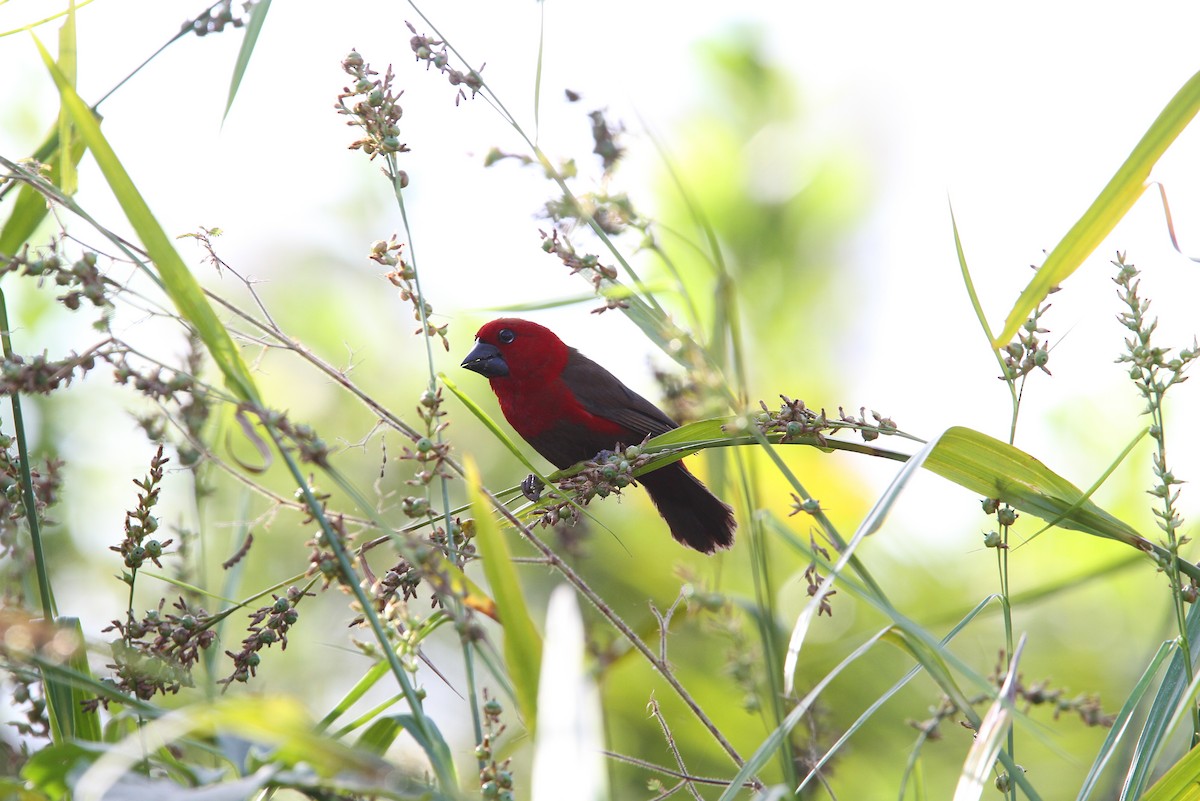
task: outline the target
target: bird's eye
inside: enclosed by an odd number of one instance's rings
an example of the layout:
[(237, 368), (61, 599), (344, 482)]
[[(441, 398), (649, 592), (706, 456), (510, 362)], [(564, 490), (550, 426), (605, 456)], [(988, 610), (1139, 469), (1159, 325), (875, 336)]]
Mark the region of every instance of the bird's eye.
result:
[(505, 344), (510, 344), (515, 340), (516, 334), (510, 329), (501, 329), (498, 333), (497, 337), (500, 343)]

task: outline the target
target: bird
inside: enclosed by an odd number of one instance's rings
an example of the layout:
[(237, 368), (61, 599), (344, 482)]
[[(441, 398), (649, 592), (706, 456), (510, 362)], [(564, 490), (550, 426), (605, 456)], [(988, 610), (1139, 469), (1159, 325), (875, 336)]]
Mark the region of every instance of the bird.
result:
[[(478, 330), (474, 347), (460, 365), (487, 378), (506, 420), (529, 445), (558, 469), (564, 469), (618, 446), (635, 444), (678, 427), (675, 421), (600, 365), (561, 341), (551, 330), (533, 321), (506, 317), (490, 321)], [(644, 486), (675, 540), (706, 555), (732, 546), (736, 524), (733, 509), (710, 492), (679, 460), (637, 477), (637, 482)]]

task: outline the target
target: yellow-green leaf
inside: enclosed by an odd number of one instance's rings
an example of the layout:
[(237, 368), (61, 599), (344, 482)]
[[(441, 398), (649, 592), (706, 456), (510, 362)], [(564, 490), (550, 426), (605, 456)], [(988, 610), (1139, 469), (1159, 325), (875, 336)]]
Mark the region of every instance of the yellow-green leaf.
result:
[(533, 622), (507, 545), (492, 515), (492, 511), (481, 490), (478, 470), (469, 456), (464, 463), (467, 485), (474, 521), (476, 542), (501, 622), (504, 627), (504, 656), (515, 691), (516, 698), (527, 727), (533, 731), (537, 718), (538, 684), (542, 653), (542, 640)]
[(1151, 170), (1161, 156), (1200, 110), (1200, 72), (1190, 78), (1165, 107), (1106, 186), (1081, 217), (1053, 249), (1010, 311), (1003, 329), (992, 343), (995, 348), (1001, 348), (1011, 340), (1020, 326), (1054, 286), (1058, 285), (1079, 267), (1121, 220), (1144, 191)]
[(985, 497), (998, 499), (1016, 508), (1059, 526), (1117, 540), (1146, 551), (1151, 550), (1150, 543), (1127, 524), (1114, 517), (1086, 498), (1083, 492), (1032, 456), (1017, 448), (980, 432), (962, 427), (952, 427), (944, 433), (924, 464), (926, 468)]
[(1200, 801), (1200, 746), (1192, 749), (1162, 775), (1146, 793), (1140, 797), (1140, 801)]

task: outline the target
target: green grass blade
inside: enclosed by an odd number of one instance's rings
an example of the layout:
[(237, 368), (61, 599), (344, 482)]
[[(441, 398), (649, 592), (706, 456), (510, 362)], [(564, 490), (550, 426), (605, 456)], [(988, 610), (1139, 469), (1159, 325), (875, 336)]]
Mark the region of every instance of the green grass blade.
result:
[(822, 581), (816, 592), (812, 594), (794, 625), (784, 661), (784, 693), (790, 695), (793, 690), (793, 684), (801, 647), (812, 620), (819, 614), (821, 606), (834, 584), (850, 561), (856, 548), (865, 538), (879, 529), (890, 509), (907, 483), (920, 467), (936, 444), (930, 443), (905, 464), (901, 468), (891, 483), (859, 526), (845, 548), (841, 549), (838, 560), (834, 567)]
[(105, 178), (131, 224), (159, 271), (165, 290), (184, 319), (196, 329), (214, 361), (225, 377), (226, 386), (240, 399), (259, 402), (258, 391), (238, 349), (206, 299), (200, 286), (153, 215), (101, 131), (92, 112), (72, 88), (36, 36), (35, 41), (44, 63), (58, 87), (64, 107), (70, 114), (83, 140), (92, 152)]
[[(598, 291), (550, 300), (525, 302), (488, 308), (492, 311), (501, 312), (517, 312), (538, 311), (595, 302), (598, 297), (604, 299), (626, 300), (637, 296), (637, 292), (623, 284), (615, 284), (603, 287)], [(668, 288), (658, 285), (651, 285), (646, 288), (653, 291), (672, 291)]]
[(468, 456), (464, 463), (468, 493), (475, 525), (476, 543), (504, 631), (504, 657), (522, 715), (529, 730), (533, 730), (536, 723), (539, 673), (542, 656), (542, 641), (531, 616), (507, 545), (492, 515), (489, 504), (481, 491), (478, 469)]
[(1190, 78), (1165, 107), (1112, 178), (1082, 216), (1053, 249), (1010, 311), (1003, 329), (992, 343), (994, 348), (1000, 348), (1010, 341), (1026, 318), (1049, 293), (1050, 288), (1059, 284), (1076, 270), (1114, 228), (1145, 190), (1150, 172), (1161, 156), (1200, 110), (1200, 72)]
[(226, 119), (231, 108), (249, 63), (263, 25), (271, 5), (271, 0), (259, 0), (251, 6), (243, 40), (236, 60), (226, 105), (222, 118), (222, 122)]
[[(50, 722), (54, 732), (54, 741), (60, 743), (77, 740), (98, 742), (102, 739), (98, 713), (86, 713), (81, 706), (82, 702), (91, 697), (80, 682), (69, 680), (58, 674), (42, 673)], [(56, 629), (69, 632), (77, 646), (63, 662), (69, 673), (82, 677), (84, 681), (93, 679), (88, 663), (80, 619), (73, 617), (60, 617), (55, 622)]]
[[(365, 787), (382, 787), (387, 797), (414, 798), (417, 787), (392, 765), (364, 749), (358, 749), (319, 734), (303, 706), (295, 699), (241, 696), (223, 698), (211, 704), (195, 704), (176, 711), (147, 724), (109, 750), (78, 779), (74, 797), (80, 801), (99, 801), (104, 797), (119, 797), (118, 782), (150, 753), (183, 737), (211, 737), (224, 733), (230, 733), (272, 748), (272, 762), (288, 765), (304, 765), (321, 776), (333, 777)], [(445, 798), (453, 789), (438, 794), (423, 784), (424, 797)]]
[(528, 470), (536, 475), (548, 486), (551, 482), (547, 477), (538, 471), (532, 463), (512, 440), (486, 412), (466, 394), (460, 390), (454, 382), (443, 374), (439, 373), (439, 379), (475, 416)]
[(206, 597), (220, 601), (226, 605), (235, 607), (243, 605), (235, 600), (181, 580), (174, 577), (148, 570), (140, 570), (139, 575), (159, 580), (200, 597)]
[(1197, 780), (1200, 775), (1200, 746), (1190, 750), (1157, 781), (1145, 794), (1140, 797), (1139, 801), (1197, 801), (1200, 797), (1200, 787)]
[[(78, 188), (78, 179), (76, 171), (76, 164), (71, 157), (74, 133), (69, 112), (65, 108), (60, 108), (57, 123), (59, 145), (55, 162), (59, 172), (57, 184), (65, 195), (74, 195)], [(77, 82), (78, 61), (77, 54), (75, 3), (71, 1), (68, 13), (59, 32), (59, 42), (58, 67), (70, 86), (74, 87)]]
[(542, 1), (539, 5), (539, 34), (536, 64), (533, 101), (533, 116), (534, 138), (535, 143), (540, 137), (540, 106), (543, 72), (544, 49), (545, 43), (545, 23), (546, 3)]
[[(946, 647), (950, 637), (957, 633), (957, 628), (946, 638), (939, 641), (927, 630), (904, 615), (871, 583), (859, 583), (849, 576), (840, 576), (839, 587), (849, 595), (858, 598), (892, 620), (894, 624), (884, 637), (912, 656), (918, 664), (942, 689), (946, 696), (960, 705), (960, 711), (970, 722), (977, 723), (978, 717), (968, 703), (965, 695), (951, 673), (952, 669), (967, 679), (976, 691), (994, 694), (994, 685), (986, 678), (976, 672)], [(812, 551), (810, 545), (798, 537), (785, 525), (772, 516), (767, 516), (767, 522), (783, 541), (826, 570), (833, 570), (833, 565), (821, 555)], [(1022, 772), (1014, 770), (1006, 753), (1001, 753), (1000, 758), (1016, 782), (1032, 800), (1039, 797)], [(992, 596), (982, 602), (967, 618), (974, 618), (996, 596)], [(1039, 729), (1032, 732), (1041, 739), (1045, 739)]]
[(719, 801), (734, 801), (741, 793), (745, 782), (762, 770), (784, 744), (791, 731), (800, 721), (827, 686), (848, 667), (867, 653), (892, 630), (890, 626), (875, 633), (857, 648), (816, 684), (810, 692), (792, 709), (784, 720), (763, 741), (734, 777), (725, 791), (720, 797)]
[[(889, 700), (919, 674), (921, 668), (913, 667), (887, 691), (874, 701), (839, 737), (818, 760), (811, 764), (810, 770), (797, 789), (798, 794), (813, 779), (817, 777), (820, 770), (865, 723)], [(962, 618), (940, 642), (941, 647), (947, 646), (952, 640), (959, 633), (994, 601), (1000, 597), (992, 594), (981, 601), (966, 615)]]
[[(16, 199), (0, 233), (0, 254), (13, 256), (33, 236), (41, 222), (48, 216), (50, 207), (46, 198), (29, 184), (23, 183), (18, 191)], [(63, 160), (59, 154), (60, 131), (57, 122), (33, 155), (33, 160), (50, 165), (50, 181), (56, 186), (62, 187)], [(71, 170), (78, 166), (86, 150), (86, 146), (79, 136), (71, 138)]]
[(356, 741), (356, 747), (374, 755), (382, 757), (401, 732), (405, 730), (411, 716), (407, 715), (393, 715), (376, 719)]
[(1170, 641), (1162, 644), (1123, 704), (1110, 728), (1109, 733), (1096, 756), (1077, 797), (1077, 801), (1086, 801), (1096, 788), (1105, 767), (1116, 754), (1129, 727), (1132, 716), (1146, 695), (1155, 677), (1168, 656), (1174, 652), (1177, 646), (1175, 642)]
[(323, 732), (355, 703), (359, 700), (383, 677), (389, 673), (389, 665), (384, 661), (378, 661), (369, 669), (317, 725), (317, 731)]
[(981, 797), (990, 774), (1012, 723), (1019, 662), (1026, 640), (1023, 634), (1013, 652), (1005, 679), (998, 695), (985, 714), (964, 763), (954, 797), (954, 801), (978, 801)]
[[(1156, 769), (1158, 761), (1169, 736), (1172, 720), (1188, 690), (1192, 677), (1186, 673), (1184, 654), (1176, 650), (1152, 703), (1133, 753), (1120, 796), (1123, 801), (1129, 801), (1140, 798)], [(1186, 622), (1187, 640), (1190, 644), (1191, 663), (1195, 665), (1200, 658), (1200, 607), (1193, 603), (1188, 611)]]
[(15, 28), (4, 30), (0, 30), (0, 38), (28, 32), (36, 28), (72, 13), (90, 4), (95, 0), (79, 0), (70, 3), (70, 7), (65, 10), (57, 12), (37, 20), (29, 22)]

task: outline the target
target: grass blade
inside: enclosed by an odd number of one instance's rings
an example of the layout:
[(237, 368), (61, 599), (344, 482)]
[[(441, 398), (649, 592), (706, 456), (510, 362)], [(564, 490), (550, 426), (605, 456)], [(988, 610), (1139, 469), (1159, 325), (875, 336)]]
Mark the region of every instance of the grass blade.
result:
[(1200, 789), (1197, 785), (1197, 776), (1200, 776), (1200, 747), (1192, 749), (1163, 775), (1146, 793), (1140, 797), (1139, 801), (1196, 801), (1200, 796)]
[[(67, 680), (56, 674), (42, 673), (50, 722), (55, 733), (54, 741), (60, 743), (76, 740), (98, 742), (102, 739), (98, 714), (84, 712), (81, 702), (91, 697), (79, 682)], [(76, 646), (63, 662), (67, 670), (88, 680), (93, 679), (88, 663), (80, 619), (73, 617), (59, 617), (54, 624), (60, 633), (69, 632)]]
[(849, 562), (857, 546), (868, 536), (878, 530), (894, 502), (910, 479), (921, 466), (936, 445), (936, 441), (927, 445), (904, 465), (864, 519), (845, 548), (841, 550), (838, 561), (806, 604), (794, 625), (784, 662), (784, 694), (792, 694), (795, 673), (803, 640), (812, 621), (820, 613), (821, 606), (839, 575)]
[(222, 122), (226, 119), (231, 108), (255, 47), (260, 33), (271, 5), (271, 0), (259, 0), (251, 6), (242, 44), (239, 50), (231, 80), (228, 98), (222, 118)]
[(992, 342), (994, 348), (1000, 348), (1010, 341), (1026, 318), (1047, 295), (1051, 287), (1056, 286), (1073, 273), (1115, 227), (1145, 190), (1150, 171), (1165, 151), (1200, 110), (1200, 72), (1190, 78), (1164, 108), (1125, 161), (1090, 206), (1051, 252), (1012, 308), (1000, 333)]
[(1176, 649), (1176, 644), (1172, 641), (1162, 644), (1127, 698), (1110, 728), (1109, 733), (1096, 756), (1077, 797), (1077, 801), (1086, 801), (1098, 784), (1102, 771), (1115, 754), (1124, 736), (1128, 730), (1133, 713), (1141, 703), (1151, 685), (1152, 681), (1166, 659)]
[[(78, 177), (76, 171), (76, 163), (71, 158), (74, 133), (69, 112), (65, 107), (60, 107), (57, 124), (59, 146), (55, 163), (59, 171), (57, 184), (65, 195), (74, 195), (78, 188)], [(67, 14), (59, 33), (59, 42), (58, 67), (71, 87), (76, 86), (78, 66), (77, 55), (75, 4), (72, 0)]]
[(389, 673), (389, 665), (384, 661), (378, 661), (368, 670), (363, 675), (345, 695), (325, 716), (317, 725), (317, 731), (323, 732), (355, 703), (359, 700), (382, 678)]
[(36, 36), (35, 42), (46, 66), (59, 90), (64, 107), (70, 114), (83, 140), (92, 152), (111, 189), (160, 274), (165, 290), (184, 319), (195, 328), (225, 378), (226, 385), (239, 399), (258, 402), (258, 391), (238, 349), (206, 299), (200, 286), (153, 215), (101, 131), (93, 113), (72, 88)]
[[(413, 797), (416, 787), (391, 764), (363, 749), (357, 749), (316, 733), (313, 723), (300, 703), (293, 699), (242, 696), (221, 699), (210, 705), (193, 705), (169, 714), (147, 724), (108, 751), (79, 778), (74, 797), (80, 801), (100, 801), (104, 796), (117, 797), (117, 783), (152, 751), (186, 736), (213, 736), (228, 732), (273, 748), (273, 761), (294, 765), (304, 763), (319, 775), (333, 776), (388, 790), (388, 797)], [(421, 789), (437, 798), (448, 797), (425, 786)]]
[(857, 648), (816, 684), (813, 688), (789, 713), (782, 723), (769, 734), (732, 779), (719, 801), (734, 801), (742, 791), (744, 784), (770, 761), (784, 744), (786, 739), (827, 686), (849, 666), (870, 651), (872, 647), (894, 629), (890, 626), (877, 632)]
[(1023, 634), (1015, 649), (1008, 667), (1008, 672), (998, 695), (984, 716), (963, 766), (953, 801), (977, 801), (981, 797), (987, 780), (1012, 722), (1019, 662), (1026, 640)]
[(532, 731), (536, 726), (539, 672), (542, 660), (542, 641), (533, 622), (507, 545), (491, 513), (490, 507), (480, 488), (480, 478), (474, 462), (468, 457), (464, 464), (468, 492), (474, 520), (476, 541), (500, 620), (504, 628), (504, 655), (519, 707), (528, 729)]
[[(913, 667), (887, 691), (874, 701), (840, 736), (825, 752), (820, 758), (811, 764), (810, 770), (797, 789), (798, 794), (814, 778), (818, 776), (820, 770), (865, 723), (868, 719), (905, 686), (920, 672), (920, 667)], [(945, 646), (999, 596), (992, 595), (982, 600), (967, 615), (962, 618), (940, 642), (940, 646)]]
[[(1171, 722), (1188, 690), (1192, 677), (1187, 674), (1183, 652), (1176, 651), (1168, 666), (1167, 671), (1151, 705), (1133, 753), (1120, 796), (1122, 800), (1140, 798), (1156, 768), (1157, 764), (1170, 733)], [(1189, 609), (1186, 622), (1187, 640), (1190, 644), (1192, 665), (1200, 659), (1200, 607), (1194, 604)]]

